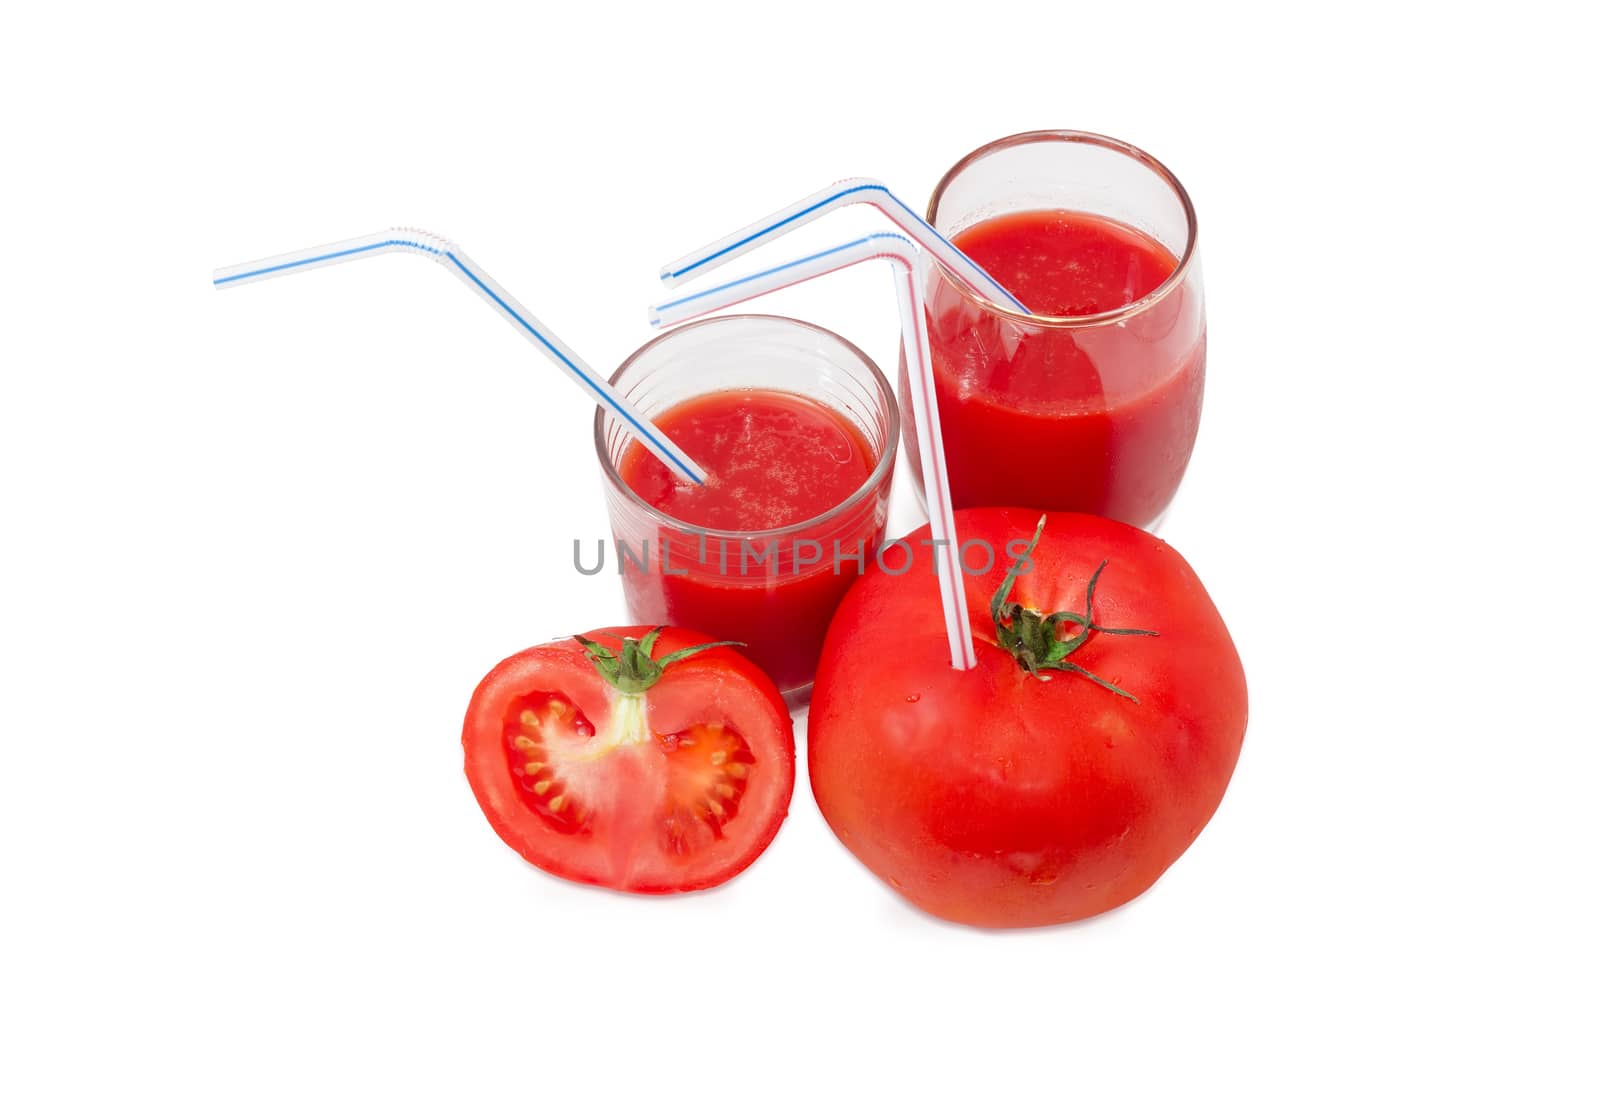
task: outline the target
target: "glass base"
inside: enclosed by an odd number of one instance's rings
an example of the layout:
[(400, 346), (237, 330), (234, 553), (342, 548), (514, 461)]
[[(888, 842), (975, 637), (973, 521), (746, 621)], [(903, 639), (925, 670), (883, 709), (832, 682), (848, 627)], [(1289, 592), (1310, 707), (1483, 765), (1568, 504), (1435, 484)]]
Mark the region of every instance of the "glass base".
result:
[[(1175, 494), (1174, 499), (1167, 504), (1148, 524), (1138, 527), (1151, 534), (1159, 536), (1159, 531), (1171, 512), (1173, 502), (1177, 499)], [(912, 480), (912, 487), (923, 519), (926, 520), (928, 514), (925, 490), (920, 482)]]
[(814, 682), (807, 682), (801, 686), (782, 692), (782, 698), (791, 712), (806, 708), (809, 704), (812, 694)]

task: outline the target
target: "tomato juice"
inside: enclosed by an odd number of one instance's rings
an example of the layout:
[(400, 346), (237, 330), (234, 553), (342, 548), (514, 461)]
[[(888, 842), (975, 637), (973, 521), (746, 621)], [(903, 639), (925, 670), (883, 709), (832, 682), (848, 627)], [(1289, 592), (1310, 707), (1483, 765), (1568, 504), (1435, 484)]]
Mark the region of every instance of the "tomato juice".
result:
[(889, 470), (852, 419), (820, 400), (770, 388), (714, 391), (681, 402), (652, 417), (662, 431), (710, 473), (703, 486), (682, 482), (636, 441), (629, 441), (616, 468), (621, 480), (637, 498), (664, 517), (632, 549), (619, 531), (619, 565), (630, 610), (640, 621), (681, 626), (747, 645), (745, 651), (786, 693), (809, 685), (832, 613), (883, 537)]
[[(954, 235), (954, 243), (1043, 319), (1036, 321), (983, 304), (937, 271), (931, 276), (927, 308), (941, 422), (954, 507), (1019, 506), (1097, 514), (1147, 527), (1170, 502), (1188, 463), (1199, 423), (1205, 366), (1205, 327), (1198, 281), (1180, 281), (1142, 309), (1100, 321), (1086, 317), (1118, 311), (1162, 288), (1178, 267), (1177, 258), (1154, 238), (1110, 218), (1072, 210), (1021, 210), (979, 221)], [(905, 441), (915, 440), (908, 411)]]

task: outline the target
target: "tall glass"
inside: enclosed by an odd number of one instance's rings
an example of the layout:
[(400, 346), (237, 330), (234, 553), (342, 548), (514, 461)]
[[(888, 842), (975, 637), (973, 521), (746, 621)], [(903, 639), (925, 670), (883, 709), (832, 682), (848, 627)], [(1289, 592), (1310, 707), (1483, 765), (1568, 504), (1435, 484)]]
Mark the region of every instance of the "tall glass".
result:
[(719, 316), (670, 330), (637, 350), (610, 379), (648, 418), (708, 393), (748, 390), (788, 392), (824, 404), (860, 433), (875, 458), (869, 476), (847, 499), (821, 515), (776, 529), (737, 531), (704, 528), (675, 519), (645, 501), (622, 477), (622, 459), (630, 440), (621, 421), (603, 407), (595, 413), (595, 443), (604, 478), (608, 510), (630, 616), (639, 624), (671, 624), (746, 643), (746, 654), (772, 677), (791, 704), (807, 699), (828, 623), (849, 585), (872, 558), (883, 536), (900, 424), (893, 389), (876, 365), (857, 347), (830, 331), (795, 319), (757, 315)]
[[(1206, 326), (1193, 206), (1179, 181), (1161, 163), (1134, 146), (1103, 136), (1069, 130), (1017, 134), (975, 150), (948, 171), (933, 193), (926, 218), (955, 241), (981, 222), (1020, 212), (1067, 211), (1110, 219), (1159, 243), (1177, 264), (1164, 282), (1133, 302), (1092, 315), (1026, 315), (970, 292), (936, 265), (931, 267), (927, 296), (931, 348), (954, 506), (1006, 505), (1095, 513), (1149, 528), (1171, 502), (1190, 459), (1200, 419), (1206, 356)], [(904, 432), (919, 488), (922, 478), (909, 405)], [(901, 393), (907, 387), (902, 356)]]

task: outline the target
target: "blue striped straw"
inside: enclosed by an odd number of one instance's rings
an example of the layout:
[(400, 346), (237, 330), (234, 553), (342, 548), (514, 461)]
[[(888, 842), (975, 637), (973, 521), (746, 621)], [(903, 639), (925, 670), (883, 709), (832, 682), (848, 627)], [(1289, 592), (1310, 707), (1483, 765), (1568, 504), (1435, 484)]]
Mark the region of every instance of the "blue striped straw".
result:
[(907, 380), (917, 427), (917, 443), (924, 477), (934, 560), (952, 663), (956, 670), (971, 670), (977, 662), (966, 602), (955, 513), (952, 506), (922, 290), (927, 260), (911, 241), (894, 233), (875, 233), (712, 287), (662, 303), (650, 309), (650, 323), (657, 327), (676, 324), (862, 262), (885, 259), (897, 269), (896, 290), (907, 369)]
[(456, 275), (536, 347), (627, 426), (631, 434), (680, 477), (700, 485), (706, 479), (706, 471), (685, 454), (619, 392), (451, 241), (424, 231), (404, 227), (251, 262), (219, 268), (213, 274), (213, 286), (223, 289), (390, 252), (412, 253), (439, 262)]
[(861, 202), (876, 207), (975, 294), (1025, 314), (1031, 313), (1017, 298), (880, 182), (869, 178), (851, 178), (841, 181), (684, 256), (662, 268), (660, 278), (669, 288), (691, 280), (838, 208)]

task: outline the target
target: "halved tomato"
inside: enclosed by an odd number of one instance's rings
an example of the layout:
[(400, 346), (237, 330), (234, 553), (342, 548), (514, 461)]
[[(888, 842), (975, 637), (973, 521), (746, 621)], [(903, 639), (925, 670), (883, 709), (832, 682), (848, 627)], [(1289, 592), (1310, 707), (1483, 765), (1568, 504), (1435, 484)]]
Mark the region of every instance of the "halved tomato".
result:
[(469, 704), (463, 731), (466, 776), (489, 822), (504, 841), (534, 865), (566, 879), (640, 893), (666, 893), (702, 889), (722, 883), (747, 867), (770, 844), (787, 812), (794, 785), (795, 763), (792, 722), (775, 684), (734, 646), (679, 628), (624, 627), (604, 630), (531, 648), (502, 661), (480, 682)]

